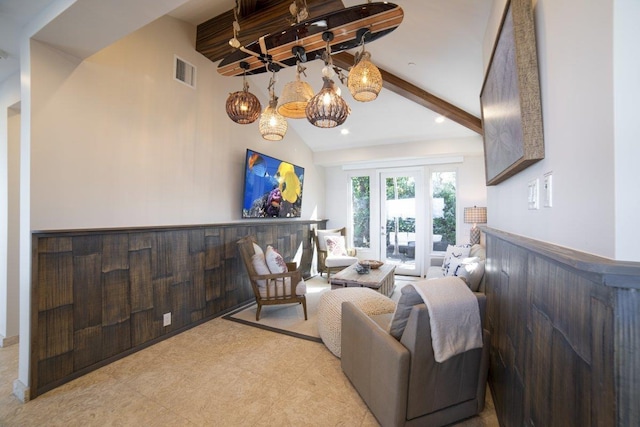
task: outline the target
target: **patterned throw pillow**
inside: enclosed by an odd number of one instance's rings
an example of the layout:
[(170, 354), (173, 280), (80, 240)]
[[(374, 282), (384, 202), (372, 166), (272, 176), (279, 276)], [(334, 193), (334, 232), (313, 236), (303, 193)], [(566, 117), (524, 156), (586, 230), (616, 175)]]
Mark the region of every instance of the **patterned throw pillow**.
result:
[(447, 274), (449, 276), (456, 276), (464, 279), (466, 283), (473, 292), (477, 292), (484, 272), (485, 261), (480, 259), (479, 257), (472, 257), (468, 258), (460, 259), (452, 258)]
[(468, 257), (471, 249), (471, 245), (466, 244), (456, 246), (452, 245), (448, 245), (443, 262), (443, 266), (442, 267), (443, 271), (443, 275), (449, 275), (448, 272), (452, 258), (463, 259)]
[(270, 245), (267, 248), (265, 255), (266, 263), (271, 274), (276, 274), (285, 273), (289, 271), (284, 260), (282, 256)]
[(325, 251), (327, 251), (325, 238), (329, 236), (342, 236), (341, 229), (330, 229), (328, 230), (318, 230), (316, 231), (318, 239), (318, 245), (320, 250)]
[(345, 245), (345, 241), (343, 236), (326, 236), (325, 239), (327, 250), (327, 255), (340, 256), (346, 256), (347, 254)]

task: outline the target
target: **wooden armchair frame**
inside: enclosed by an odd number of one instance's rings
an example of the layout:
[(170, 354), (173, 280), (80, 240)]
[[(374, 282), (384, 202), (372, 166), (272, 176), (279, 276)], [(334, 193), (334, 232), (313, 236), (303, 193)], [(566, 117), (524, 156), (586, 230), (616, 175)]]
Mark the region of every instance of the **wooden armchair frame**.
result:
[[(295, 263), (287, 263), (287, 266), (290, 271), (286, 273), (274, 274), (259, 274), (256, 272), (252, 262), (252, 258), (255, 253), (253, 243), (257, 244), (255, 236), (247, 236), (237, 241), (239, 251), (247, 271), (257, 304), (256, 321), (259, 321), (261, 310), (263, 305), (273, 305), (299, 303), (303, 306), (305, 320), (307, 320), (307, 312), (306, 299), (305, 295), (296, 295), (296, 289), (297, 285), (302, 279), (301, 271), (296, 269)], [(286, 280), (288, 277), (290, 281), (289, 292), (287, 292)], [(262, 280), (266, 280), (265, 286), (260, 286), (257, 282)], [(260, 294), (261, 288), (266, 292), (266, 297)], [(278, 284), (280, 284), (280, 290)]]

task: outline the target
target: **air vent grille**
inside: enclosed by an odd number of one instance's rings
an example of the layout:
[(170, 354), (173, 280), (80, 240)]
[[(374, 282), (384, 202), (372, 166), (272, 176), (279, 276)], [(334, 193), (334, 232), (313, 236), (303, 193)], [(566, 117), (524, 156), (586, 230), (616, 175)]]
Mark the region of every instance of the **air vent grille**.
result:
[(196, 67), (188, 62), (176, 56), (175, 55), (174, 68), (174, 78), (179, 81), (195, 89), (196, 77)]

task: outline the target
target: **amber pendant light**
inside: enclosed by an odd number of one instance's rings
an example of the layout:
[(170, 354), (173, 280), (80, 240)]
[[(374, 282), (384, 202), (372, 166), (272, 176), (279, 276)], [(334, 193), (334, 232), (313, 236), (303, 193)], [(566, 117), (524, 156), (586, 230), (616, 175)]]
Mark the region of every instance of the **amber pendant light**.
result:
[(365, 30), (359, 30), (357, 37), (359, 38), (362, 48), (361, 52), (356, 53), (354, 66), (349, 70), (348, 82), (347, 86), (354, 99), (361, 102), (368, 102), (376, 99), (382, 88), (383, 82), (381, 73), (377, 67), (370, 61), (371, 57), (370, 53), (366, 51), (364, 46), (367, 34), (371, 32), (367, 29)]
[(292, 50), (298, 59), (296, 66), (296, 80), (286, 84), (284, 88), (277, 107), (280, 114), (288, 118), (298, 119), (306, 117), (306, 108), (310, 99), (314, 96), (314, 92), (311, 86), (306, 82), (301, 80), (300, 73), (304, 74), (305, 68), (301, 65), (301, 61), (306, 60), (304, 48), (300, 46), (295, 46)]
[(310, 100), (306, 108), (306, 116), (309, 122), (315, 126), (322, 128), (330, 128), (338, 126), (344, 123), (350, 112), (350, 110), (345, 100), (341, 96), (332, 79), (334, 74), (331, 56), (331, 50), (329, 42), (333, 39), (333, 33), (329, 32), (324, 32), (323, 37), (327, 44), (325, 52), (325, 66), (322, 71), (324, 84), (322, 89)]
[(270, 141), (278, 141), (283, 139), (288, 128), (288, 124), (285, 117), (280, 114), (277, 110), (278, 99), (275, 95), (274, 84), (275, 86), (275, 71), (274, 76), (271, 78), (268, 89), (270, 94), (270, 100), (269, 104), (265, 109), (260, 118), (259, 125), (259, 130), (263, 138)]
[(227, 99), (226, 104), (226, 111), (229, 117), (235, 122), (241, 124), (247, 124), (255, 122), (259, 116), (261, 111), (261, 106), (260, 102), (256, 96), (249, 92), (249, 86), (246, 80), (246, 71), (249, 67), (249, 64), (245, 62), (241, 62), (240, 65), (244, 70), (243, 77), (243, 90), (231, 93)]

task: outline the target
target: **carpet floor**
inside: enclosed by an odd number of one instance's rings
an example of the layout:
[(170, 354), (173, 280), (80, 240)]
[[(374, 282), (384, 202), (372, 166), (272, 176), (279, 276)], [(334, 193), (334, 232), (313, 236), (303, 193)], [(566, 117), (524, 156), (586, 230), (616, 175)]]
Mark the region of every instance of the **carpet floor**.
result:
[[(305, 281), (307, 286), (307, 316), (308, 320), (304, 320), (303, 308), (301, 304), (292, 304), (269, 306), (263, 306), (259, 321), (255, 319), (257, 308), (255, 303), (250, 304), (224, 316), (225, 319), (245, 324), (251, 326), (317, 342), (322, 342), (318, 333), (317, 316), (317, 308), (322, 294), (331, 289), (324, 277), (317, 276)], [(399, 297), (401, 287), (417, 279), (404, 276), (396, 276), (396, 288), (390, 298), (396, 301)]]
[[(178, 426), (263, 427), (278, 426), (340, 426), (377, 427), (378, 423), (342, 372), (339, 360), (321, 344), (259, 329), (220, 318), (216, 318), (87, 374), (44, 394), (23, 405), (12, 395), (12, 382), (18, 375), (18, 344), (0, 349), (0, 426), (14, 427), (49, 426)], [(488, 393), (486, 409), (479, 415), (454, 425), (461, 427), (499, 427), (492, 399)]]

